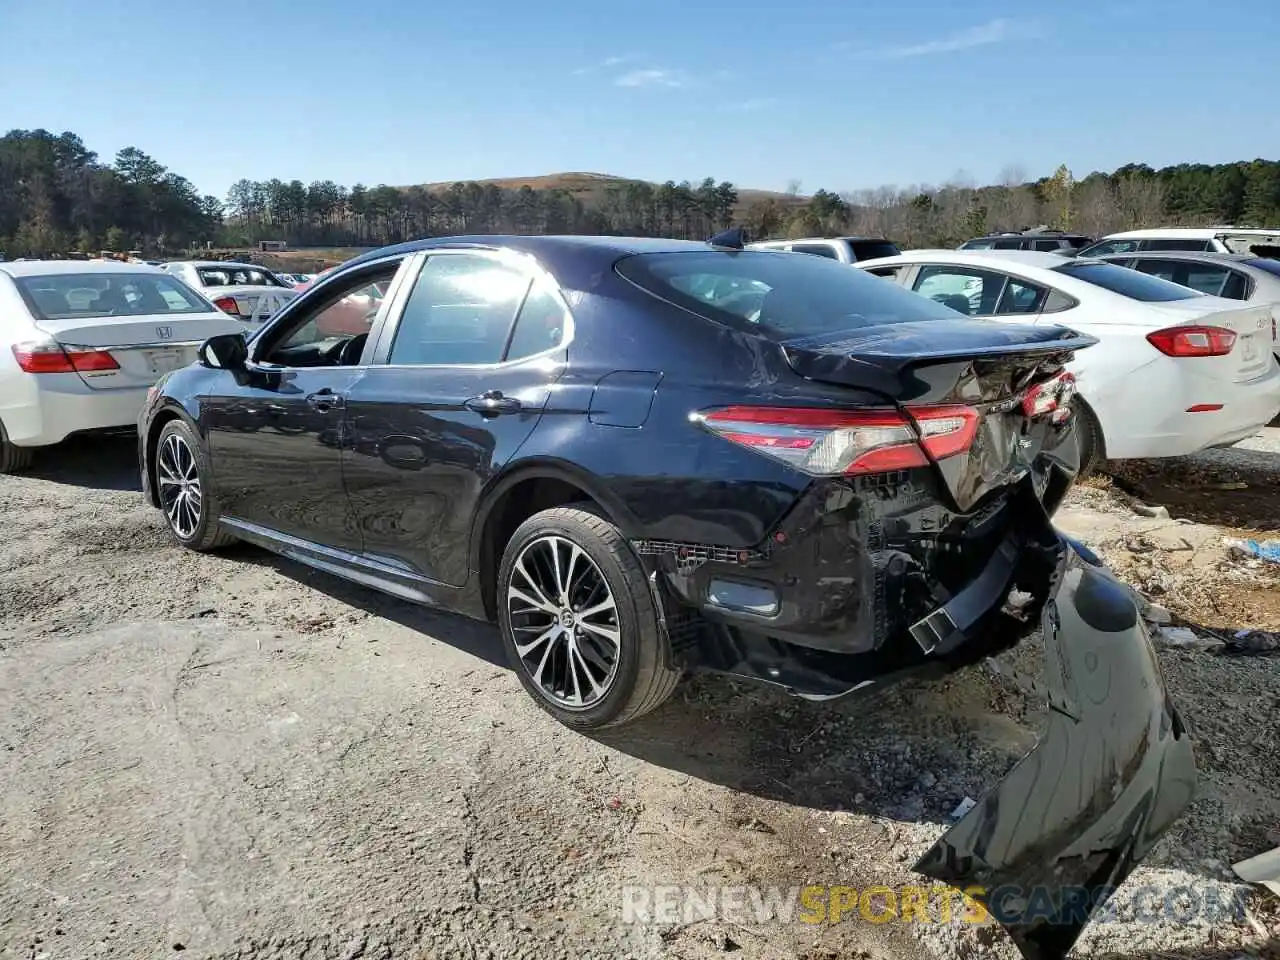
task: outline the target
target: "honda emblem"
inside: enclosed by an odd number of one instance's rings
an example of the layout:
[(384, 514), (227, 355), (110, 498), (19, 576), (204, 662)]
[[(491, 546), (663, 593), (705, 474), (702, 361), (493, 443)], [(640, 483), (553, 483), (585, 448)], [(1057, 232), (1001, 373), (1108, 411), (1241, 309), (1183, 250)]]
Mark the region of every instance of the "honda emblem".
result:
[(158, 339), (165, 340), (172, 339), (173, 335), (172, 326), (158, 326), (156, 329)]

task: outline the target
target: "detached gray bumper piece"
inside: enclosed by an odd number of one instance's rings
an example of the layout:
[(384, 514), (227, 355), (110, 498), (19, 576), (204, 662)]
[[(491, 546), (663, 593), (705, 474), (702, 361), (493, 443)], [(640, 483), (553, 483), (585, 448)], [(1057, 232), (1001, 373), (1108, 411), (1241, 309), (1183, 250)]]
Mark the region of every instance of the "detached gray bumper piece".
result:
[(1168, 697), (1152, 644), (1131, 595), (1087, 549), (1066, 540), (1042, 614), (1045, 655), (1044, 684), (1051, 709), (1044, 739), (915, 865), (916, 871), (961, 889), (981, 888), (974, 896), (1009, 933), (1026, 960), (1058, 960), (1064, 958), (1089, 920), (1192, 800), (1197, 781), (1190, 739)]

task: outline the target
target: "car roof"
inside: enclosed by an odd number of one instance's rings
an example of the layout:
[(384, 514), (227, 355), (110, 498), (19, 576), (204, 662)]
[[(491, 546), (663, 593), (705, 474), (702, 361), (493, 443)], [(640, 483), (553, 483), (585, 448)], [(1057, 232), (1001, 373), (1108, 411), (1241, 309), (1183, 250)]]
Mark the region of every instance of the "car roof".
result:
[(231, 268), (264, 270), (270, 272), (270, 268), (257, 264), (233, 261), (168, 261), (165, 266), (187, 265), (199, 268)]
[(1183, 227), (1149, 228), (1107, 234), (1099, 240), (1124, 239), (1157, 239), (1161, 238), (1212, 239), (1222, 234), (1237, 235), (1272, 235), (1280, 232), (1280, 228), (1247, 228), (1228, 226), (1214, 226), (1201, 228)]
[(118, 261), (44, 260), (0, 262), (0, 271), (12, 277), (47, 276), (66, 274), (107, 273), (115, 274), (124, 273), (163, 274), (162, 269), (143, 263), (134, 263)]
[(1131, 251), (1126, 253), (1104, 254), (1094, 255), (1099, 259), (1110, 261), (1138, 258), (1145, 259), (1165, 259), (1195, 261), (1240, 262), (1264, 259), (1255, 254), (1211, 251)]
[(907, 251), (896, 256), (860, 261), (858, 267), (881, 265), (917, 263), (934, 261), (945, 262), (953, 260), (958, 263), (989, 267), (993, 269), (1000, 269), (1014, 263), (1033, 268), (1050, 269), (1068, 263), (1090, 262), (1093, 258), (1083, 260), (1067, 258), (1053, 252), (1024, 250), (979, 250), (926, 249)]

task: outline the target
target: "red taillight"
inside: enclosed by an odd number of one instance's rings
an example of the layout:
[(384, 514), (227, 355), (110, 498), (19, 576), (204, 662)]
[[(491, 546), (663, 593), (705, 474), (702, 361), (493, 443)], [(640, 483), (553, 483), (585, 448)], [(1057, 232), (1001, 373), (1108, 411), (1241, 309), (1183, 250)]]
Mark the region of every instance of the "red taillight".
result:
[[(1051, 379), (1034, 385), (1023, 395), (1022, 412), (1028, 419), (1059, 411), (1069, 410), (1069, 404), (1076, 391), (1076, 381), (1074, 375), (1066, 371), (1062, 371)], [(1065, 419), (1065, 415), (1053, 417), (1056, 423)]]
[(828, 476), (876, 473), (926, 466), (930, 459), (943, 459), (970, 449), (980, 419), (977, 411), (965, 405), (908, 407), (909, 417), (893, 409), (871, 409), (856, 411), (836, 411), (828, 409), (736, 406), (706, 412), (696, 418), (715, 434), (783, 462), (812, 475)]
[(118, 370), (120, 365), (109, 352), (89, 349), (65, 348), (53, 341), (39, 341), (12, 345), (11, 349), (19, 366), (24, 372), (36, 374), (50, 373), (95, 372)]
[(1166, 328), (1147, 334), (1148, 341), (1165, 355), (1173, 357), (1205, 357), (1226, 356), (1233, 349), (1237, 334), (1229, 329), (1214, 326), (1190, 325)]
[(229, 296), (217, 297), (211, 302), (222, 312), (236, 316), (239, 316), (239, 307), (237, 302), (234, 297)]

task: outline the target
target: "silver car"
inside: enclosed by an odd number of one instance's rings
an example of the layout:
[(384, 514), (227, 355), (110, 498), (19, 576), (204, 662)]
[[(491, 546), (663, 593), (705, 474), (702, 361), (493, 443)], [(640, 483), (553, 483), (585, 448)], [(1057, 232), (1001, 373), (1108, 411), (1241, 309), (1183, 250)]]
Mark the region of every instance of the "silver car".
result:
[(209, 298), (219, 309), (248, 323), (261, 324), (297, 295), (297, 291), (283, 282), (270, 269), (254, 264), (220, 261), (175, 261), (164, 264), (163, 268)]
[(1098, 258), (1176, 283), (1210, 295), (1247, 302), (1272, 304), (1272, 350), (1280, 362), (1280, 335), (1276, 332), (1280, 322), (1280, 260), (1250, 254), (1234, 253), (1172, 251), (1113, 254)]

